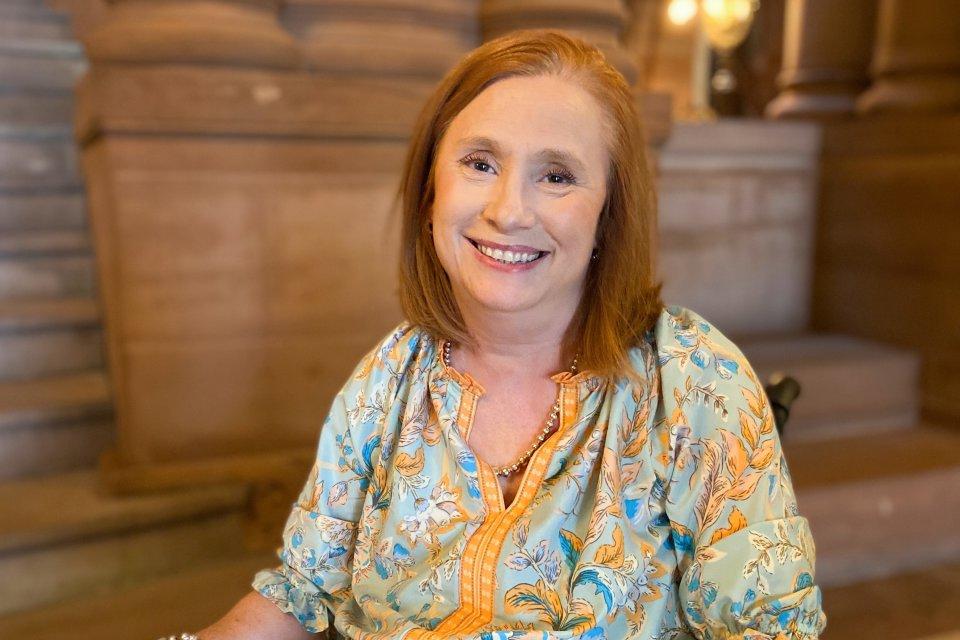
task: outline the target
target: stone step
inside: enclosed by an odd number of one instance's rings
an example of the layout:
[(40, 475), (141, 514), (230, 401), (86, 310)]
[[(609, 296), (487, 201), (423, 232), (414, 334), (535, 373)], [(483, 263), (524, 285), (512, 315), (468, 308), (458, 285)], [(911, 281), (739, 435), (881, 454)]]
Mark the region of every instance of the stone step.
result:
[(0, 380), (29, 379), (81, 370), (102, 368), (104, 361), (102, 332), (95, 300), (87, 298), (0, 300)]
[(87, 62), (83, 57), (73, 54), (49, 56), (41, 54), (13, 55), (5, 51), (0, 56), (0, 87), (23, 89), (37, 89), (67, 91), (73, 90), (77, 82), (87, 69)]
[(43, 606), (81, 596), (111, 592), (149, 579), (243, 554), (242, 514), (247, 498), (247, 488), (234, 484), (144, 495), (119, 497), (107, 494), (100, 487), (96, 471), (91, 470), (34, 479), (0, 483), (0, 615)]
[(67, 127), (73, 122), (74, 98), (70, 93), (22, 92), (0, 92), (0, 127), (7, 131), (16, 130), (47, 129), (54, 126)]
[(11, 20), (0, 21), (0, 56), (8, 56), (81, 59), (83, 55), (83, 47), (74, 38), (67, 20)]
[(78, 154), (67, 125), (47, 125), (39, 127), (18, 127), (8, 126), (0, 131), (0, 191), (22, 192), (78, 190), (82, 187), (78, 166)]
[(960, 637), (960, 617), (956, 616), (960, 608), (960, 563), (934, 567), (922, 571), (825, 590), (823, 594), (828, 623), (823, 640), (937, 640)]
[(791, 336), (740, 339), (737, 343), (761, 378), (766, 381), (774, 372), (785, 372), (798, 380), (802, 387), (801, 395), (794, 403), (785, 433), (785, 440), (827, 439), (869, 432), (874, 433), (913, 427), (919, 420), (919, 390), (920, 358), (915, 352), (843, 335), (823, 334), (808, 334)]
[(786, 443), (785, 449), (801, 512), (809, 519), (817, 548), (817, 582), (824, 586), (838, 586), (880, 578), (960, 560), (960, 529), (957, 518), (960, 504), (960, 430), (923, 425), (913, 429), (882, 434), (868, 434), (828, 441)]
[(0, 235), (0, 259), (49, 255), (82, 255), (89, 254), (92, 249), (88, 232), (83, 229), (65, 229), (63, 230), (52, 230), (9, 232)]
[(67, 255), (30, 258), (0, 258), (0, 299), (47, 297), (91, 297), (95, 291), (95, 280), (94, 261), (92, 255)]
[(37, 0), (5, 0), (0, 5), (0, 18), (9, 19), (17, 17), (39, 19), (54, 19), (62, 14), (62, 12), (55, 10), (49, 6), (49, 2)]
[(101, 454), (111, 446), (114, 440), (111, 400), (107, 378), (103, 371), (90, 371), (25, 381), (0, 381), (0, 479), (6, 479), (55, 473), (94, 465)]
[(115, 640), (150, 639), (179, 633), (186, 630), (197, 631), (221, 617), (241, 598), (251, 591), (250, 582), (257, 570), (277, 565), (275, 554), (257, 554), (224, 561), (202, 568), (162, 578), (115, 593), (83, 598), (39, 610), (28, 611), (0, 617), (0, 638), (28, 638), (32, 640), (62, 640), (64, 629), (70, 629), (72, 638), (79, 640)]
[(38, 230), (74, 229), (87, 229), (87, 220), (83, 193), (79, 190), (69, 190), (62, 192), (5, 193), (0, 191), (0, 234)]

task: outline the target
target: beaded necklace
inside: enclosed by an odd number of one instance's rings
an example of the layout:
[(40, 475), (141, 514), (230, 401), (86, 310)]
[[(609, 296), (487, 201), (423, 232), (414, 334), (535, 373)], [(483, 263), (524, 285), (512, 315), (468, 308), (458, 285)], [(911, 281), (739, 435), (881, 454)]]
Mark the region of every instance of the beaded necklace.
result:
[[(554, 429), (560, 413), (560, 398), (558, 397), (554, 404), (544, 427), (529, 448), (517, 459), (511, 464), (499, 467), (493, 467), (494, 473), (499, 476), (508, 476), (521, 468)], [(442, 354), (444, 363), (447, 367), (451, 367), (451, 344), (450, 340), (444, 340), (442, 346)], [(570, 368), (571, 373), (576, 374), (578, 357), (575, 357)]]

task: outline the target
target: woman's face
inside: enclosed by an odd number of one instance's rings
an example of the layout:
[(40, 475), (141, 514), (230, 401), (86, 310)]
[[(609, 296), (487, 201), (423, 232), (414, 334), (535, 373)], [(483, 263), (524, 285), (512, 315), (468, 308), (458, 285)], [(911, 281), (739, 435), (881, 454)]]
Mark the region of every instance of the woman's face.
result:
[(599, 216), (606, 197), (606, 184), (609, 160), (603, 130), (604, 113), (594, 97), (571, 81), (552, 76), (504, 78), (484, 90), (456, 116), (440, 142), (435, 167), (435, 198), (431, 215), (435, 247), (442, 266), (450, 278), (458, 305), (489, 311), (532, 311), (536, 314), (565, 314), (568, 320), (580, 300), (592, 252)]

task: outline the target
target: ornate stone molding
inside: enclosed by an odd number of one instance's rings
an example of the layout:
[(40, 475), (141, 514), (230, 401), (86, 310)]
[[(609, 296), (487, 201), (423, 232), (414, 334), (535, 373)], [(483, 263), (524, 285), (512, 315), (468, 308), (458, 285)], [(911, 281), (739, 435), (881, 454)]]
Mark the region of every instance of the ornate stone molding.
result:
[(787, 0), (783, 68), (778, 79), (782, 92), (767, 107), (767, 115), (774, 118), (840, 116), (854, 113), (857, 96), (868, 84), (868, 67), (871, 56), (877, 0)]
[(83, 37), (88, 57), (92, 63), (136, 62), (143, 63), (205, 63), (272, 68), (293, 68), (299, 65), (298, 44), (278, 23), (279, 0), (110, 0), (104, 20)]
[(864, 113), (899, 111), (953, 112), (960, 109), (960, 3), (953, 0), (881, 0), (877, 36), (872, 67), (873, 85), (858, 101), (858, 110)]

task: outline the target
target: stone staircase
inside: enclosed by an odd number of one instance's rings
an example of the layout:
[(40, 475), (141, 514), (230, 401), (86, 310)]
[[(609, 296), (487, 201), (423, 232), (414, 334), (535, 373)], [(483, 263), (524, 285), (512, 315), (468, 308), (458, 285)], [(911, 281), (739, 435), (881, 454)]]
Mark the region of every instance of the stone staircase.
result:
[(95, 296), (94, 265), (85, 218), (83, 195), (70, 124), (73, 111), (73, 85), (85, 68), (80, 46), (70, 38), (68, 22), (37, 1), (16, 0), (0, 4), (0, 480), (90, 467), (111, 440), (110, 402), (103, 362), (102, 335)]
[(244, 554), (241, 518), (247, 502), (247, 488), (239, 486), (210, 487), (172, 493), (125, 497), (109, 495), (97, 484), (97, 459), (114, 441), (115, 431), (95, 279), (95, 267), (72, 131), (73, 88), (86, 66), (80, 45), (72, 39), (67, 18), (48, 9), (43, 0), (4, 0), (0, 5), (0, 584), (0, 616), (117, 590), (170, 573)]

